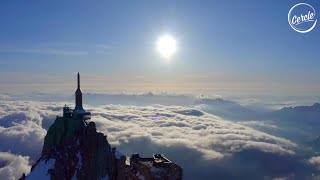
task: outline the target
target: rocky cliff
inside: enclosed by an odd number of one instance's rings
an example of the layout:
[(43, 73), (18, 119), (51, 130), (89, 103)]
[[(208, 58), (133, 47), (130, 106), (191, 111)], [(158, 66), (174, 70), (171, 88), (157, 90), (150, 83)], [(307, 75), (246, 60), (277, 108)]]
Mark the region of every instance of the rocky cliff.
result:
[(42, 177), (46, 177), (52, 179), (107, 179), (105, 178), (116, 179), (116, 166), (115, 148), (112, 149), (105, 135), (96, 131), (95, 123), (91, 122), (87, 125), (84, 121), (71, 118), (58, 117), (49, 129), (45, 138), (44, 144), (41, 157), (32, 168), (30, 173), (25, 179), (38, 179)]
[[(23, 175), (21, 179), (58, 179), (56, 180), (64, 179), (69, 180), (73, 179), (86, 180), (109, 179), (118, 179), (122, 180), (129, 179), (182, 179), (182, 168), (161, 155), (151, 158), (128, 158), (114, 148), (111, 147), (107, 140), (107, 136), (102, 133), (96, 131), (96, 127), (94, 122), (86, 123), (84, 121), (73, 118), (57, 117), (55, 121), (48, 130), (45, 138), (41, 157), (37, 161), (32, 167), (31, 172), (28, 176)], [(151, 165), (145, 166), (146, 162)], [(130, 164), (130, 160), (132, 160), (132, 164)]]

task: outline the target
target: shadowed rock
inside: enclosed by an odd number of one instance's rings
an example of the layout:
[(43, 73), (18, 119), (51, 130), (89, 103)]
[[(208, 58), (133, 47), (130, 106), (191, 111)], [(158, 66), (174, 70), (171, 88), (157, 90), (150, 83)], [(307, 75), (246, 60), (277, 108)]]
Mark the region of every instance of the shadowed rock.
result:
[(55, 162), (51, 168), (47, 170), (47, 176), (53, 179), (70, 179), (74, 178), (79, 179), (99, 179), (107, 177), (111, 178), (112, 177), (116, 178), (116, 168), (115, 149), (112, 149), (107, 140), (105, 135), (96, 131), (95, 123), (91, 121), (88, 125), (83, 121), (70, 118), (58, 117), (49, 129), (45, 138), (44, 144), (41, 157), (32, 168), (30, 175), (25, 179), (33, 179), (34, 176), (38, 178), (37, 169), (41, 169), (41, 164), (47, 164), (51, 159)]

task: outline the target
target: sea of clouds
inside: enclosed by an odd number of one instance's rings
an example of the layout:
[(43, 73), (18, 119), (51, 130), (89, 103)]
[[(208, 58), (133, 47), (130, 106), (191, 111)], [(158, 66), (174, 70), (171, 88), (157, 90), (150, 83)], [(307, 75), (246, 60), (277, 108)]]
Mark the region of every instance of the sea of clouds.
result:
[[(107, 135), (109, 143), (120, 151), (128, 155), (139, 153), (143, 156), (150, 156), (156, 153), (161, 153), (184, 168), (184, 179), (273, 179), (277, 178), (300, 179), (316, 179), (320, 169), (320, 159), (316, 153), (307, 153), (301, 149), (305, 148), (293, 139), (287, 138), (261, 130), (258, 128), (271, 129), (277, 131), (282, 131), (284, 127), (279, 127), (271, 121), (254, 120), (246, 121), (235, 121), (234, 113), (244, 112), (253, 113), (233, 102), (220, 99), (205, 100), (187, 96), (164, 95), (156, 96), (151, 94), (135, 95), (107, 95), (102, 98), (96, 98), (103, 96), (90, 94), (92, 100), (96, 100), (89, 105), (85, 105), (86, 110), (92, 112), (92, 120), (96, 123), (97, 129)], [(0, 179), (17, 179), (24, 173), (29, 173), (31, 166), (40, 156), (46, 131), (54, 121), (57, 115), (62, 115), (62, 108), (65, 103), (70, 103), (69, 98), (56, 102), (42, 100), (32, 101), (30, 99), (22, 100), (7, 95), (0, 98)], [(232, 110), (230, 117), (224, 113)], [(102, 101), (110, 99), (104, 105)]]

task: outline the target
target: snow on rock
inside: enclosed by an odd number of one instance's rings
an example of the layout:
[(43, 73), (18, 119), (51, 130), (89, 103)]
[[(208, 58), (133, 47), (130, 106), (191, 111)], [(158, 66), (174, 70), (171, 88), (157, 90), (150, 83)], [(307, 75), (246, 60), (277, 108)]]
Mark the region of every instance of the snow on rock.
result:
[(125, 155), (118, 151), (115, 151), (115, 155), (116, 159), (120, 160), (121, 158), (121, 157), (125, 156)]
[(54, 169), (55, 160), (54, 159), (50, 159), (48, 160), (43, 160), (33, 169), (32, 173), (31, 173), (25, 178), (28, 180), (35, 180), (42, 179), (40, 180), (50, 179), (50, 174), (47, 172), (51, 169)]
[(101, 179), (102, 180), (109, 180), (109, 178), (110, 177), (106, 176)]

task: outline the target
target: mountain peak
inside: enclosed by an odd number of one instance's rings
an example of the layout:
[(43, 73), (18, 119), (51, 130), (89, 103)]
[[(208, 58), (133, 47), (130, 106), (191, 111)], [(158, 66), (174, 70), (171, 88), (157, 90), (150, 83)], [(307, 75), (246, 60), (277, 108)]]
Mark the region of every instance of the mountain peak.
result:
[(137, 154), (133, 154), (130, 158), (118, 151), (108, 143), (107, 138), (103, 133), (97, 132), (95, 123), (91, 122), (87, 123), (81, 119), (67, 118), (57, 116), (56, 120), (50, 127), (45, 138), (41, 156), (31, 169), (31, 173), (27, 176), (23, 175), (21, 179), (65, 179), (69, 180), (74, 179), (142, 179), (182, 179), (182, 168), (160, 154), (157, 154), (150, 158), (142, 158)]
[[(91, 113), (85, 111), (82, 107), (82, 93), (75, 93), (76, 101), (76, 108), (73, 110), (66, 106), (63, 109), (63, 117), (57, 116), (55, 121), (49, 128), (45, 137), (41, 156), (31, 168), (31, 172), (28, 176), (22, 175), (21, 179), (64, 179), (68, 180), (75, 179), (88, 179), (90, 180), (103, 179), (182, 179), (182, 168), (169, 160), (162, 155), (158, 154), (150, 158), (143, 158), (135, 154), (128, 158), (109, 144), (107, 140), (107, 136), (100, 132), (97, 132), (96, 125), (92, 120), (89, 124), (86, 120), (91, 119)], [(78, 74), (78, 90), (79, 88), (79, 76)]]
[(102, 179), (107, 177), (110, 178), (115, 177), (117, 173), (115, 167), (117, 159), (115, 155), (116, 149), (111, 147), (107, 140), (105, 135), (96, 131), (95, 122), (85, 123), (84, 121), (70, 118), (58, 117), (49, 129), (45, 138), (41, 157), (32, 168), (30, 174), (26, 179), (33, 179), (33, 177), (37, 177), (44, 174), (51, 179)]

